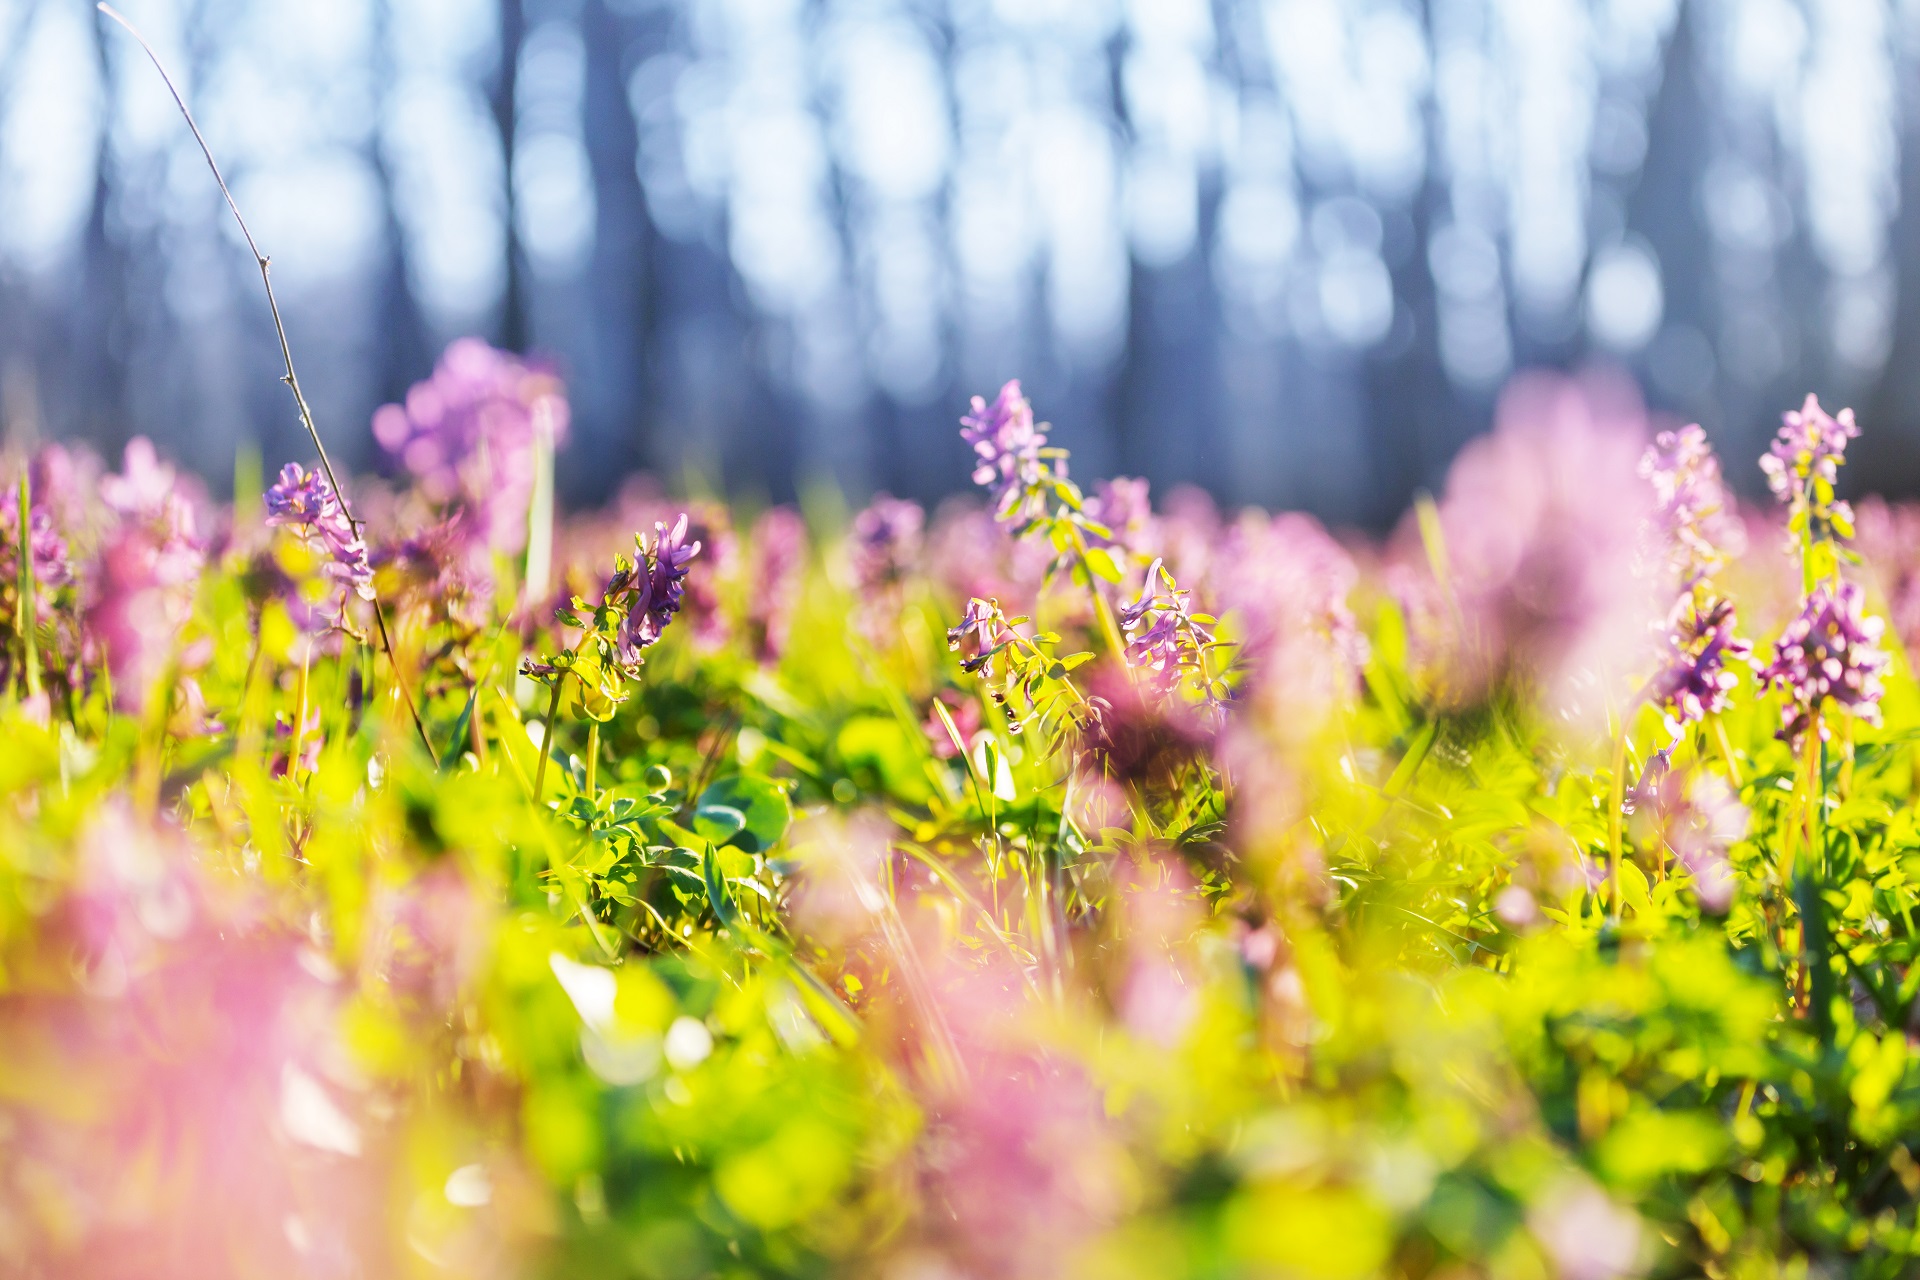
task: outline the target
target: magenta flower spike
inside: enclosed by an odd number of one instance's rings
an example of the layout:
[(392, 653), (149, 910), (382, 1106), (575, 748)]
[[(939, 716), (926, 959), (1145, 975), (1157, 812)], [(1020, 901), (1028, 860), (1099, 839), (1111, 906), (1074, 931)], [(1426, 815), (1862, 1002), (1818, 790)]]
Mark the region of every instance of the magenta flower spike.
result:
[(1734, 635), (1734, 610), (1731, 601), (1717, 600), (1701, 607), (1689, 594), (1679, 601), (1669, 622), (1667, 660), (1650, 683), (1648, 695), (1662, 710), (1671, 731), (1677, 734), (1686, 726), (1727, 710), (1731, 690), (1738, 684), (1730, 664), (1748, 662), (1751, 654), (1750, 643)]
[(1802, 499), (1816, 482), (1834, 484), (1848, 443), (1860, 434), (1851, 408), (1845, 408), (1836, 416), (1825, 413), (1814, 394), (1809, 394), (1800, 410), (1783, 414), (1783, 425), (1760, 465), (1775, 496), (1786, 502)]
[(688, 567), (701, 548), (701, 542), (687, 540), (689, 517), (683, 512), (670, 530), (664, 523), (656, 523), (653, 546), (643, 549), (642, 562), (626, 574), (617, 573), (606, 589), (606, 599), (613, 600), (618, 594), (631, 591), (633, 596), (619, 634), (619, 659), (629, 665), (638, 664), (641, 650), (657, 642), (680, 609)]
[(1765, 687), (1783, 689), (1787, 695), (1779, 737), (1798, 744), (1816, 721), (1823, 741), (1831, 735), (1823, 709), (1826, 703), (1834, 703), (1870, 724), (1878, 724), (1883, 687), (1882, 678), (1890, 659), (1880, 645), (1885, 621), (1863, 614), (1864, 590), (1855, 583), (1820, 584), (1807, 596), (1800, 613), (1787, 627), (1775, 647), (1772, 659), (1758, 674)]
[(894, 589), (911, 571), (920, 558), (926, 514), (919, 504), (881, 493), (855, 517), (852, 528), (850, 563), (854, 587), (862, 596)]
[(1639, 474), (1651, 483), (1657, 505), (1653, 525), (1665, 544), (1667, 561), (1682, 590), (1690, 590), (1710, 576), (1742, 548), (1743, 530), (1732, 514), (1732, 502), (1725, 489), (1718, 463), (1702, 428), (1696, 424), (1658, 434), (1639, 463)]
[(1040, 483), (1048, 469), (1042, 455), (1048, 437), (1036, 428), (1030, 402), (1022, 395), (1018, 379), (1006, 382), (990, 406), (981, 396), (972, 397), (970, 413), (962, 418), (962, 438), (974, 449), (977, 463), (971, 479), (990, 492), (996, 518), (1003, 522), (1017, 522), (1028, 514), (1030, 490)]
[(342, 504), (323, 475), (290, 462), (282, 469), (278, 481), (265, 492), (268, 525), (288, 528), (323, 554), (323, 573), (342, 587), (342, 608), (347, 593), (368, 601), (374, 598), (371, 565), (367, 548), (348, 519)]
[(557, 447), (565, 441), (570, 420), (569, 406), (559, 379), (550, 372), (472, 337), (452, 342), (428, 379), (412, 386), (403, 404), (384, 405), (373, 417), (374, 437), (435, 505), (468, 513), (460, 529), (495, 551), (511, 554), (524, 550), (535, 477), (535, 447), (542, 443)]

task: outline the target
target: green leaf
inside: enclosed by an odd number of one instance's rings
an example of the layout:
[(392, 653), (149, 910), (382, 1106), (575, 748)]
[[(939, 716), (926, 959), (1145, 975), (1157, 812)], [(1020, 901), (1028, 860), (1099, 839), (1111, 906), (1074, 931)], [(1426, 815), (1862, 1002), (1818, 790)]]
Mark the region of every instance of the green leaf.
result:
[(791, 806), (785, 789), (772, 779), (759, 775), (742, 773), (720, 779), (707, 788), (699, 798), (695, 821), (698, 828), (704, 815), (710, 808), (740, 815), (741, 823), (724, 838), (716, 838), (716, 843), (728, 843), (750, 852), (765, 852), (773, 847), (785, 833), (791, 819)]
[(1124, 579), (1124, 570), (1114, 550), (1107, 547), (1089, 547), (1084, 554), (1084, 558), (1090, 570), (1097, 576), (1109, 582), (1118, 583)]
[(893, 716), (860, 715), (850, 719), (841, 727), (835, 743), (840, 756), (850, 770), (872, 768), (890, 794), (912, 802), (923, 802), (932, 791), (921, 766), (931, 751), (923, 735), (909, 730)]
[(702, 873), (709, 901), (717, 917), (723, 925), (730, 926), (734, 923), (735, 916), (720, 859), (716, 850), (710, 850), (702, 860)]
[(439, 764), (440, 769), (443, 773), (457, 765), (465, 753), (470, 735), (470, 727), (476, 708), (480, 687), (476, 685), (471, 692), (459, 717), (454, 726), (449, 743)]
[(717, 803), (703, 802), (696, 809), (694, 816), (694, 830), (701, 836), (717, 845), (725, 843), (745, 829), (747, 822), (745, 814), (733, 806)]

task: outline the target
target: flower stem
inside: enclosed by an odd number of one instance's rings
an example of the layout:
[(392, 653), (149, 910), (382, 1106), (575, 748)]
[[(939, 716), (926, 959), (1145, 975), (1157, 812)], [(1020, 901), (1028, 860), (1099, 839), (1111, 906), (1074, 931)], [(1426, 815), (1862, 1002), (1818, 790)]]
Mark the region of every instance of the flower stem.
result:
[(23, 646), (23, 662), (27, 695), (37, 699), (41, 692), (41, 679), (36, 636), (37, 609), (32, 559), (29, 476), (23, 468), (19, 484), (18, 499), (17, 553), (18, 558), (17, 627)]
[(599, 721), (590, 721), (589, 728), (586, 765), (585, 791), (590, 800), (597, 794), (596, 782), (597, 768), (600, 744), (600, 735)]
[(1612, 777), (1609, 796), (1608, 830), (1609, 844), (1609, 889), (1611, 914), (1618, 919), (1622, 909), (1621, 871), (1623, 856), (1622, 808), (1624, 803), (1624, 790), (1628, 729), (1628, 715), (1622, 713), (1615, 737), (1611, 768)]
[(556, 677), (552, 686), (549, 704), (543, 728), (541, 754), (534, 781), (533, 796), (536, 805), (543, 803), (544, 789), (544, 779), (551, 753), (561, 694), (560, 678)]
[(1126, 643), (1120, 631), (1110, 603), (1100, 590), (1098, 579), (1087, 562), (1088, 547), (1083, 533), (1077, 525), (1070, 525), (1072, 539), (1094, 606), (1104, 640), (1116, 661), (1126, 669)]
[(288, 777), (296, 780), (301, 765), (309, 704), (311, 643), (306, 641), (303, 645), (297, 695), (297, 711), (288, 766)]
[(1827, 871), (1825, 847), (1819, 833), (1823, 817), (1827, 753), (1816, 710), (1808, 735), (1806, 753), (1809, 769), (1815, 771), (1808, 790), (1807, 829), (1809, 856), (1796, 886), (1801, 919), (1801, 963), (1807, 978), (1809, 1010), (1815, 1031), (1822, 1045), (1831, 1046), (1834, 1036), (1832, 950), (1822, 894)]
[(1722, 717), (1716, 714), (1710, 718), (1717, 743), (1736, 791), (1745, 785)]

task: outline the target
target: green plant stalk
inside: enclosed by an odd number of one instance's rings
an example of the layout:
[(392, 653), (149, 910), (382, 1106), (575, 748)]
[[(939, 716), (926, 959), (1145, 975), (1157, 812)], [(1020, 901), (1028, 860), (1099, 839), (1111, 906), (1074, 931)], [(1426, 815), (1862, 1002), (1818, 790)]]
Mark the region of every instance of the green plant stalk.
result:
[(1809, 765), (1818, 770), (1817, 780), (1810, 780), (1807, 817), (1809, 855), (1795, 885), (1802, 922), (1802, 963), (1808, 975), (1809, 1010), (1816, 1033), (1823, 1047), (1831, 1047), (1835, 1030), (1832, 1017), (1833, 987), (1831, 949), (1822, 890), (1826, 876), (1826, 851), (1819, 837), (1824, 825), (1818, 814), (1825, 804), (1826, 746), (1822, 739), (1815, 748), (1819, 725), (1816, 712), (1806, 753)]
[(1070, 525), (1075, 550), (1093, 602), (1104, 640), (1116, 661), (1131, 672), (1126, 663), (1126, 645), (1110, 603), (1099, 589), (1099, 578), (1087, 563), (1088, 548), (1083, 533), (1077, 524)]
[(1710, 717), (1716, 742), (1727, 768), (1730, 779), (1737, 791), (1745, 786), (1722, 716), (1716, 714)]
[(530, 607), (545, 598), (550, 587), (555, 502), (552, 441), (546, 434), (537, 432), (534, 444), (534, 483), (530, 499), (528, 537), (523, 578), (523, 596)]
[(17, 563), (17, 631), (22, 640), (24, 677), (28, 696), (38, 699), (42, 691), (36, 631), (37, 612), (36, 587), (32, 563), (29, 477), (23, 469), (18, 490)]
[(310, 644), (303, 644), (297, 696), (297, 711), (288, 765), (288, 777), (296, 780), (303, 754), (310, 689)]
[(600, 723), (595, 719), (589, 723), (586, 769), (585, 791), (591, 801), (597, 794), (596, 780), (600, 741)]
[(1608, 821), (1609, 853), (1609, 893), (1611, 914), (1618, 919), (1622, 910), (1621, 872), (1624, 848), (1622, 816), (1629, 716), (1622, 713), (1615, 738), (1611, 766)]
[(561, 696), (560, 677), (556, 677), (552, 686), (548, 709), (543, 728), (541, 755), (536, 771), (533, 788), (533, 798), (536, 806), (543, 802), (544, 790), (544, 779), (552, 749), (552, 744)]

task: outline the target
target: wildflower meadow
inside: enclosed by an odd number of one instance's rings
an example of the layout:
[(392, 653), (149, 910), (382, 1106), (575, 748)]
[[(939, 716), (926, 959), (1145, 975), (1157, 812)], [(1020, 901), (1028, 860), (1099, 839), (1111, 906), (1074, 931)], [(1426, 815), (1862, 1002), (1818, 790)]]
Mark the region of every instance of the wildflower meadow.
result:
[(136, 439), (114, 463), (56, 444), (11, 455), (0, 514), (0, 1258), (18, 1276), (1530, 1277), (1911, 1275), (1920, 1255), (1915, 935), (1920, 698), (1903, 640), (1920, 640), (1920, 512), (1834, 497), (1855, 421), (1807, 399), (1760, 462), (1777, 505), (1738, 503), (1699, 427), (1651, 424), (1617, 385), (1539, 375), (1518, 381), (1438, 494), (1386, 541), (1336, 538), (1306, 516), (1236, 513), (1120, 478), (1083, 487), (1014, 382), (961, 418), (979, 500), (755, 509), (633, 484), (603, 512), (556, 513), (551, 460), (568, 442), (566, 390), (551, 371), (468, 339), (373, 425), (387, 469), (347, 485), (321, 458), (239, 466), (225, 506)]
[(931, 510), (882, 494), (855, 512), (828, 491), (775, 507), (633, 481), (602, 511), (560, 511), (553, 468), (570, 435), (567, 387), (555, 369), (466, 338), (370, 425), (382, 465), (364, 477), (337, 473), (278, 333), (311, 457), (236, 460), (228, 504), (137, 437), (113, 460), (73, 444), (13, 442), (0, 477), (0, 1274), (37, 1278), (871, 1277), (875, 1280), (1908, 1277), (1920, 1271), (1920, 942), (1920, 509), (1836, 496), (1856, 420), (1807, 397), (1757, 462), (1773, 502), (1743, 503), (1701, 427), (1650, 419), (1631, 387), (1601, 375), (1520, 375), (1439, 489), (1382, 540), (1125, 479), (1082, 479), (1015, 381), (958, 417), (975, 493)]

